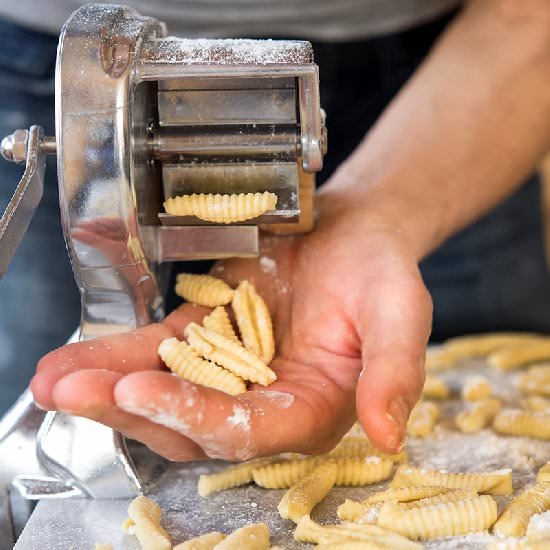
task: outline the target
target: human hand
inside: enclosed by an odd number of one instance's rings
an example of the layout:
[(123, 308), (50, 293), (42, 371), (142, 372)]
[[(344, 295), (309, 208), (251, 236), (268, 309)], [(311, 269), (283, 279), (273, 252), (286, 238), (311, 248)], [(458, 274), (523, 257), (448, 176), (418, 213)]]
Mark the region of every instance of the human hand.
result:
[(104, 423), (173, 460), (190, 460), (208, 457), (240, 460), (287, 451), (321, 453), (333, 447), (358, 416), (372, 441), (383, 451), (397, 452), (405, 437), (407, 415), (419, 396), (423, 381), (422, 365), (431, 323), (431, 302), (419, 275), (416, 258), (398, 229), (364, 206), (352, 206), (329, 193), (320, 197), (317, 228), (309, 235), (297, 237), (263, 236), (261, 259), (235, 259), (217, 263), (213, 273), (235, 287), (242, 278), (252, 280), (272, 311), (278, 353), (271, 365), (279, 379), (266, 389), (254, 384), (246, 393), (233, 397), (210, 388), (194, 385), (165, 371), (156, 351), (160, 340), (175, 335), (182, 339), (185, 326), (191, 321), (200, 322), (208, 309), (184, 304), (159, 324), (150, 325), (131, 332), (68, 345), (51, 352), (40, 361), (30, 387), (39, 405), (82, 416)]

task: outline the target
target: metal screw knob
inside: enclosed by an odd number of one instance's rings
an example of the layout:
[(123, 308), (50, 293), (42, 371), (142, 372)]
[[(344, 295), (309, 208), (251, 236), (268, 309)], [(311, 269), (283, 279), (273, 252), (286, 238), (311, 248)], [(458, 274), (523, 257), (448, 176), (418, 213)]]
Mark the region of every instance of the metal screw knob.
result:
[(14, 133), (3, 138), (0, 144), (0, 152), (5, 159), (20, 164), (25, 163), (27, 155), (28, 130), (23, 129), (17, 129)]

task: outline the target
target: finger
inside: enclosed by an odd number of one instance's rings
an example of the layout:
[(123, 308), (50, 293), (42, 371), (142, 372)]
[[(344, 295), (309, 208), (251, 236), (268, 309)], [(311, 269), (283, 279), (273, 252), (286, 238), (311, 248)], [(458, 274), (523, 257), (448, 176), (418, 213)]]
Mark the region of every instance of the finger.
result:
[(37, 403), (44, 408), (50, 409), (54, 407), (51, 395), (52, 389), (59, 380), (70, 373), (83, 369), (91, 370), (98, 369), (126, 373), (138, 370), (157, 370), (162, 368), (162, 363), (157, 353), (158, 346), (162, 340), (173, 336), (174, 332), (170, 325), (154, 324), (126, 333), (106, 336), (92, 340), (79, 342), (61, 347), (47, 354), (38, 362), (37, 371), (31, 382), (30, 386)]
[(283, 451), (308, 449), (319, 434), (314, 407), (290, 391), (290, 385), (275, 383), (273, 389), (252, 390), (234, 397), (213, 389), (191, 384), (182, 379), (156, 372), (142, 372), (123, 377), (115, 389), (115, 401), (121, 409), (168, 427), (189, 438), (199, 445), (209, 457), (230, 460), (246, 460), (256, 456), (270, 455)]
[(424, 379), (423, 367), (426, 344), (431, 330), (432, 309), (431, 300), (415, 267), (409, 270), (392, 266), (391, 273), (385, 273), (372, 282), (361, 325), (363, 370), (358, 382), (356, 398), (358, 416), (373, 443), (386, 452), (398, 452), (404, 443), (408, 417), (421, 392)]
[(88, 418), (104, 424), (122, 433), (127, 437), (140, 441), (159, 454), (172, 460), (183, 461), (195, 460), (205, 458), (204, 452), (193, 441), (174, 431), (149, 421), (140, 416), (133, 415), (118, 408), (114, 399), (114, 390), (118, 382), (123, 378), (122, 374), (105, 370), (82, 370), (66, 376), (57, 383), (52, 393), (52, 397), (57, 409), (63, 412)]

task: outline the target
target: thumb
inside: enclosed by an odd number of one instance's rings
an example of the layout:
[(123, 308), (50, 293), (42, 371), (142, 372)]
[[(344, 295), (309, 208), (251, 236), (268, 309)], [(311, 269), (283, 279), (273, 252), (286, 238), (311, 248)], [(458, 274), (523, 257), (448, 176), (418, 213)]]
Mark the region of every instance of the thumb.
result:
[(430, 334), (432, 317), (432, 304), (430, 296), (421, 279), (417, 266), (403, 266), (392, 263), (387, 269), (381, 270), (375, 279), (371, 280), (367, 288), (362, 315), (359, 325), (362, 343), (362, 369), (357, 388), (356, 403), (358, 417), (372, 442), (385, 452), (398, 452), (403, 446), (406, 436), (407, 421), (411, 410), (420, 396), (424, 381), (424, 364), (426, 345)]

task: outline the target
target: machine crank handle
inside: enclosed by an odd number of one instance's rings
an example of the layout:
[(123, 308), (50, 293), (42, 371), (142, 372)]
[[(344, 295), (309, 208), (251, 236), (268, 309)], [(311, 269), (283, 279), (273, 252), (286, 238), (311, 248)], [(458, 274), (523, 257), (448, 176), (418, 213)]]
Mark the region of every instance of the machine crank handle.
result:
[(56, 150), (55, 138), (43, 137), (43, 129), (38, 126), (33, 126), (28, 130), (18, 130), (3, 139), (0, 146), (0, 152), (5, 159), (20, 164), (25, 163), (25, 169), (20, 181), (7, 207), (0, 220), (0, 280), (5, 273), (25, 233), (37, 207), (42, 197), (46, 154), (55, 154)]

